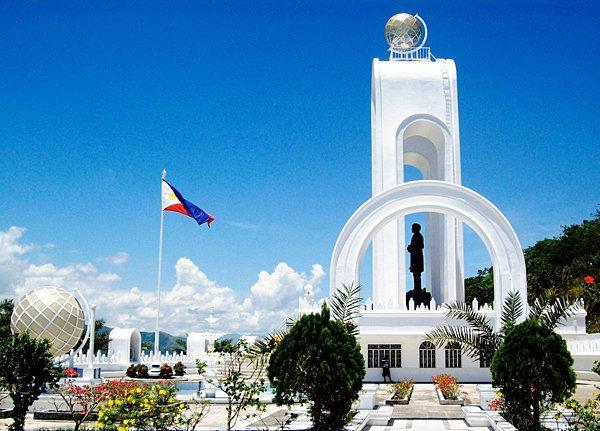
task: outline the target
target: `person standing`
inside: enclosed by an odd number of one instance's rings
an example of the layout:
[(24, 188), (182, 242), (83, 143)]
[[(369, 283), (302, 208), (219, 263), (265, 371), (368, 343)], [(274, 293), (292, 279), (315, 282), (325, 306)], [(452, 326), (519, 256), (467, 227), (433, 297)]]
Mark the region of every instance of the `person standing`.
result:
[(386, 377), (388, 378), (390, 383), (392, 382), (390, 371), (390, 364), (388, 359), (387, 356), (383, 358), (381, 362), (383, 379), (385, 383), (386, 381)]

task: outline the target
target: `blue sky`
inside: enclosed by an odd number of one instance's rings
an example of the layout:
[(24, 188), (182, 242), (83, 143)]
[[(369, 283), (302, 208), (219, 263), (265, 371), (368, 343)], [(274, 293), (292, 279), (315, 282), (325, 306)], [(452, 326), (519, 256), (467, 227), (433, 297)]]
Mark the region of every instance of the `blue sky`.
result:
[[(186, 198), (217, 217), (211, 230), (173, 212), (165, 215), (164, 289), (186, 285), (176, 267), (182, 256), (190, 259), (183, 267), (206, 275), (195, 292), (211, 283), (242, 302), (250, 291), (267, 293), (269, 282), (278, 283), (277, 264), (285, 262), (295, 286), (313, 280), (325, 294), (328, 275), (310, 275), (314, 264), (321, 264), (326, 274), (336, 236), (355, 209), (370, 196), (370, 72), (372, 57), (387, 58), (383, 27), (391, 14), (417, 11), (429, 25), (429, 44), (435, 56), (457, 61), (463, 184), (486, 196), (508, 217), (524, 246), (560, 232), (560, 226), (580, 222), (600, 205), (599, 175), (600, 39), (596, 30), (600, 11), (593, 2), (507, 1), (397, 2), (384, 1), (280, 2), (275, 0), (246, 2), (3, 2), (0, 6), (0, 140), (0, 193), (5, 196), (0, 228), (5, 234), (0, 286), (5, 295), (15, 295), (45, 278), (26, 278), (52, 265), (48, 279), (80, 283), (93, 300), (105, 289), (129, 294), (135, 286), (143, 297), (152, 296), (156, 282), (161, 169), (167, 168), (169, 180)], [(466, 267), (470, 275), (490, 261), (478, 238), (467, 234)], [(136, 322), (151, 329), (147, 321), (128, 320), (106, 311), (113, 324)], [(8, 236), (10, 226), (23, 227), (28, 231)], [(121, 251), (128, 258), (107, 260)], [(85, 274), (97, 274), (87, 286)]]

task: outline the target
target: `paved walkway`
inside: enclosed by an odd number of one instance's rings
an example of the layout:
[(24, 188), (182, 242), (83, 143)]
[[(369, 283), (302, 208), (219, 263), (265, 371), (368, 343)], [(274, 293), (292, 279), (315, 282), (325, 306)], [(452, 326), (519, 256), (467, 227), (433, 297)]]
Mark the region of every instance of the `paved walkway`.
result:
[[(440, 405), (435, 390), (434, 385), (429, 383), (416, 383), (410, 401), (408, 405), (395, 405), (393, 411), (392, 418), (401, 419), (460, 419), (465, 418), (460, 406)], [(378, 394), (378, 400), (381, 404), (386, 397), (388, 389), (383, 384)], [(468, 405), (470, 395), (469, 390), (462, 395)]]
[(458, 419), (442, 419), (438, 420), (432, 419), (395, 419), (391, 425), (385, 426), (371, 426), (365, 429), (371, 431), (390, 431), (403, 430), (426, 431), (438, 431), (442, 430), (463, 431), (490, 431), (492, 428), (484, 427), (469, 427), (464, 420)]

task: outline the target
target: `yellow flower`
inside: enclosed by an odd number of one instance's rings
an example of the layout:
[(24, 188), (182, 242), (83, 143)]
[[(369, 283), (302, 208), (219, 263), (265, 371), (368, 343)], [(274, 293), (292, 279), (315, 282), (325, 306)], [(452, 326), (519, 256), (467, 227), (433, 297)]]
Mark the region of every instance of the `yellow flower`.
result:
[(135, 389), (135, 392), (139, 394), (142, 392), (142, 389), (138, 387), (138, 388)]
[(114, 402), (112, 399), (108, 401), (108, 405), (111, 406), (113, 406)]
[(98, 421), (97, 420), (96, 425), (98, 428), (102, 428), (106, 425), (103, 422)]
[(159, 391), (159, 395), (166, 395), (167, 393), (167, 391), (163, 389), (162, 389), (160, 390)]

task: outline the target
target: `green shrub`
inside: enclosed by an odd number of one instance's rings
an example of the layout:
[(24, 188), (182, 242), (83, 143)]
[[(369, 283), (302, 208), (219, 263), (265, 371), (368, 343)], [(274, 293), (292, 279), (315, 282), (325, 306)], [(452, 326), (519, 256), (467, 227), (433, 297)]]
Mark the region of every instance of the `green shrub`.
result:
[(180, 361), (173, 366), (173, 371), (176, 376), (183, 376), (185, 373), (185, 368), (184, 364)]
[(13, 402), (13, 423), (8, 427), (12, 431), (19, 431), (23, 430), (25, 418), (28, 409), (39, 396), (43, 393), (47, 386), (54, 387), (56, 383), (62, 376), (62, 369), (55, 365), (53, 356), (50, 352), (50, 343), (46, 340), (37, 340), (32, 338), (26, 333), (14, 334), (0, 339), (0, 388), (8, 393)]
[(207, 363), (199, 359), (196, 359), (195, 363), (198, 374), (201, 375), (205, 372), (207, 367)]
[(565, 340), (551, 329), (541, 325), (536, 319), (530, 319), (513, 327), (507, 334), (493, 358), (490, 369), (494, 386), (500, 388), (503, 395), (501, 406), (503, 416), (520, 430), (541, 430), (540, 415), (554, 403), (560, 403), (574, 392), (576, 385), (575, 373), (572, 369), (573, 360), (567, 348)]
[(358, 397), (365, 371), (364, 359), (357, 341), (344, 324), (330, 319), (329, 309), (324, 304), (321, 313), (304, 315), (297, 321), (277, 345), (269, 360), (268, 374), (275, 391), (275, 401), (280, 405), (293, 403), (296, 397), (307, 398), (310, 402), (309, 413), (313, 422), (313, 429), (317, 431), (342, 430), (349, 419), (352, 404)]

